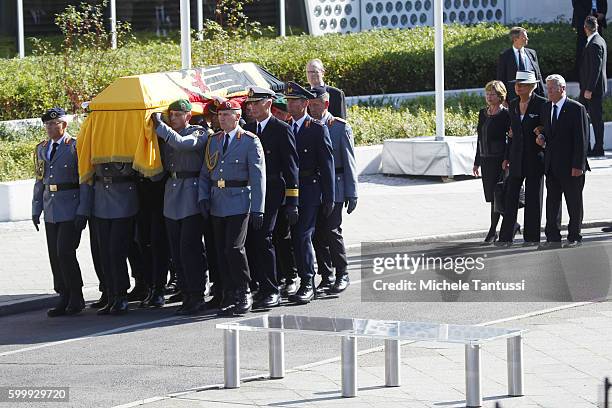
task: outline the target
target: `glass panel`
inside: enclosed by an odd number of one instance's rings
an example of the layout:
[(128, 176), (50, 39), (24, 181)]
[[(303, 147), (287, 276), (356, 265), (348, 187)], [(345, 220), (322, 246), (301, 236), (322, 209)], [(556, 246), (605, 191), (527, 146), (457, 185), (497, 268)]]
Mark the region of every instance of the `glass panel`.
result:
[(285, 332), (298, 331), (308, 333), (326, 335), (349, 335), (359, 337), (391, 338), (401, 340), (423, 340), (462, 343), (478, 343), (521, 334), (521, 330), (482, 326), (452, 325), (436, 323), (391, 321), (362, 319), (284, 315), (265, 315), (257, 317), (217, 324), (216, 328), (255, 331), (278, 331)]

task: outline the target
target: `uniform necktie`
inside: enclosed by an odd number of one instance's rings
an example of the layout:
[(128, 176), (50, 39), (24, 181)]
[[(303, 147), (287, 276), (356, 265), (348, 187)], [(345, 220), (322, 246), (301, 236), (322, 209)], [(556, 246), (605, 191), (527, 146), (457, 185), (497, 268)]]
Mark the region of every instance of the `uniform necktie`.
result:
[(519, 66), (518, 64), (519, 71), (525, 71), (525, 67), (522, 50), (521, 48), (518, 52), (519, 60)]
[(258, 123), (257, 128), (257, 136), (261, 136), (262, 131), (261, 127), (261, 123)]
[(52, 145), (52, 149), (50, 155), (50, 159), (51, 161), (56, 153), (58, 147), (58, 143), (56, 142), (55, 141)]
[(557, 120), (557, 105), (555, 104), (553, 104), (553, 112), (551, 122), (551, 128), (554, 130)]
[(293, 129), (294, 135), (297, 135), (299, 128), (299, 127), (296, 121), (293, 126)]
[(227, 150), (229, 143), (229, 134), (225, 134), (225, 138), (223, 146), (223, 154), (225, 154)]

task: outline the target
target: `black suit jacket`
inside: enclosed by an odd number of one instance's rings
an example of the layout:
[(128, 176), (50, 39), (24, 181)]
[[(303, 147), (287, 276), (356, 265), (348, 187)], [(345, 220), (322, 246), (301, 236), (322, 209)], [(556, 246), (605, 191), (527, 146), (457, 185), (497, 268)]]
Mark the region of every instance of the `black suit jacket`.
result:
[(559, 114), (554, 130), (551, 125), (551, 118), (552, 102), (547, 102), (542, 109), (544, 130), (543, 131), (546, 142), (545, 151), (545, 175), (554, 175), (558, 178), (571, 177), (571, 169), (576, 168), (585, 171), (589, 169), (587, 161), (587, 153), (589, 142), (589, 123), (586, 108), (577, 101), (567, 98)]
[(590, 90), (595, 97), (601, 97), (606, 93), (607, 87), (607, 77), (606, 73), (607, 57), (607, 46), (605, 41), (597, 32), (588, 44), (587, 44), (582, 53), (582, 59), (580, 67), (580, 83), (581, 97), (585, 90)]
[(346, 111), (346, 104), (345, 95), (343, 91), (335, 87), (326, 85), (325, 87), (329, 95), (330, 104), (328, 110), (333, 116), (343, 118), (341, 119), (346, 119), (347, 116)]
[(536, 142), (536, 136), (533, 130), (542, 123), (542, 118), (541, 114), (543, 107), (546, 103), (546, 99), (534, 93), (529, 101), (526, 112), (522, 120), (520, 115), (519, 98), (517, 98), (510, 103), (509, 110), (512, 133), (512, 137), (508, 141), (505, 159), (509, 160), (510, 165), (509, 172), (510, 177), (542, 176), (544, 173), (544, 150)]
[[(278, 209), (283, 203), (298, 206), (298, 191), (299, 187), (298, 174), (298, 158), (295, 137), (289, 125), (273, 116), (271, 116), (262, 133), (259, 137), (264, 151), (266, 174), (266, 191), (265, 204), (266, 210)], [(257, 122), (250, 122), (243, 128), (257, 135)]]
[[(500, 54), (498, 61), (496, 79), (503, 82), (508, 92), (507, 97), (508, 102), (517, 97), (514, 89), (514, 84), (509, 82), (516, 79), (516, 74), (518, 67), (513, 47), (511, 47)], [(535, 72), (536, 77), (539, 82), (535, 91), (538, 95), (544, 96), (544, 85), (535, 49), (524, 48), (525, 55), (531, 63)]]
[[(579, 32), (583, 32), (584, 22), (587, 16), (591, 15), (592, 7), (592, 0), (572, 0), (573, 10), (572, 26)], [(604, 20), (599, 22), (603, 28), (606, 28), (607, 26), (605, 15), (607, 14), (607, 0), (597, 0), (597, 12), (604, 14)]]

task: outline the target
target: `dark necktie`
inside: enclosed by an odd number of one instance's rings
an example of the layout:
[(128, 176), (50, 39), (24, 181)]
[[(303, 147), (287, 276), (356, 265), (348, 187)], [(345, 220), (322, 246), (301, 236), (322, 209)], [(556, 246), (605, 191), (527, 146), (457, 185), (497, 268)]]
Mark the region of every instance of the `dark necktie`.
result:
[(525, 66), (522, 51), (522, 49), (518, 51), (519, 61), (519, 66), (518, 64), (519, 71), (525, 71)]
[(257, 128), (257, 136), (261, 136), (262, 131), (261, 124), (262, 123), (258, 123)]
[(225, 138), (223, 146), (223, 154), (225, 154), (227, 150), (229, 143), (229, 134), (225, 134)]
[(294, 135), (298, 135), (297, 134), (299, 130), (299, 127), (296, 121), (293, 126), (293, 129)]
[(553, 130), (554, 131), (557, 121), (557, 105), (555, 104), (553, 104), (553, 110), (551, 122), (551, 127)]
[(56, 153), (58, 147), (58, 143), (54, 142), (52, 145), (52, 149), (50, 155), (50, 160), (52, 160)]

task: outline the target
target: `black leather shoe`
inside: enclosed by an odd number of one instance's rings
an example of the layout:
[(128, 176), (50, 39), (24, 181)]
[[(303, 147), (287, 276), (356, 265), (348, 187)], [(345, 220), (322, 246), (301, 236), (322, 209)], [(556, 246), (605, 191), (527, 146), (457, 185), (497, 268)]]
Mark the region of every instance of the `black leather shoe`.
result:
[(609, 233), (612, 232), (612, 226), (607, 226), (609, 227), (604, 227), (600, 230), (603, 232)]
[(235, 299), (235, 303), (234, 314), (242, 315), (248, 313), (251, 309), (253, 305), (253, 301), (251, 293), (248, 287), (244, 288), (241, 288), (236, 291)]
[(309, 303), (314, 299), (315, 295), (314, 290), (314, 286), (311, 279), (310, 281), (302, 282), (298, 291), (294, 294), (289, 296), (288, 299), (291, 302), (299, 304), (305, 304)]
[(67, 294), (60, 294), (59, 297), (58, 302), (54, 308), (48, 310), (47, 313), (48, 317), (55, 317), (62, 316), (66, 314), (66, 309), (69, 303), (69, 295)]
[(200, 307), (202, 303), (202, 299), (200, 295), (191, 294), (186, 296), (186, 298), (180, 309), (175, 313), (178, 315), (195, 315), (200, 311)]
[(90, 304), (89, 307), (95, 309), (99, 309), (105, 307), (108, 303), (108, 299), (107, 295), (103, 292), (102, 292), (100, 297), (99, 300)]
[(158, 308), (162, 307), (165, 303), (164, 293), (164, 289), (154, 289), (151, 294), (150, 298), (147, 302), (147, 306), (149, 307)]
[(175, 303), (182, 302), (184, 297), (182, 293), (180, 291), (178, 292), (168, 298), (166, 302), (167, 303), (172, 304), (170, 303)]
[(109, 315), (110, 313), (110, 311), (114, 303), (114, 298), (110, 297), (108, 297), (107, 300), (106, 305), (98, 310), (97, 313), (97, 315)]
[(489, 244), (493, 243), (498, 240), (498, 235), (495, 230), (490, 230), (485, 238), (483, 242), (485, 244)]
[(127, 296), (127, 300), (130, 302), (135, 301), (140, 301), (144, 300), (148, 293), (148, 289), (142, 281), (136, 281), (136, 283), (133, 289), (129, 292)]
[(254, 308), (263, 309), (268, 309), (273, 307), (280, 306), (281, 301), (281, 297), (279, 293), (271, 293), (261, 297), (256, 301), (254, 301), (253, 306)]
[(124, 314), (128, 312), (129, 302), (127, 296), (123, 295), (121, 296), (116, 297), (114, 302), (110, 309), (110, 314), (115, 315), (120, 315)]
[(332, 288), (335, 283), (335, 279), (336, 278), (331, 275), (327, 276), (323, 276), (320, 283), (319, 284), (316, 288), (316, 294), (325, 294)]
[(222, 302), (222, 295), (218, 294), (215, 294), (210, 300), (205, 302), (205, 305), (206, 309), (214, 309), (219, 308)]
[(582, 245), (582, 241), (568, 241), (567, 243), (563, 245), (563, 248), (573, 248), (578, 247)]
[(217, 314), (220, 316), (233, 316), (235, 307), (235, 296), (233, 292), (229, 291), (225, 291)]
[(511, 242), (513, 241), (496, 241), (493, 245), (496, 247), (500, 247), (502, 248), (507, 247), (511, 247), (513, 243)]
[(524, 247), (535, 247), (540, 245), (540, 242), (538, 241), (526, 241), (521, 245)]
[(80, 313), (85, 307), (85, 303), (81, 289), (71, 292), (69, 302), (66, 308), (65, 313), (67, 315), (74, 315)]
[(562, 246), (561, 242), (555, 241), (547, 241), (542, 243), (538, 246), (538, 250), (542, 250), (557, 249), (562, 248)]
[(292, 295), (296, 293), (298, 289), (296, 283), (292, 280), (287, 280), (283, 286), (282, 286), (280, 291), (281, 295), (283, 298), (287, 298)]
[(147, 294), (145, 298), (139, 303), (138, 307), (141, 308), (145, 308), (149, 306), (149, 303), (153, 294), (153, 288), (149, 288), (147, 292)]
[(336, 276), (336, 280), (333, 286), (330, 290), (330, 294), (331, 293), (337, 294), (342, 292), (347, 289), (350, 284), (349, 275), (346, 272), (339, 274)]

